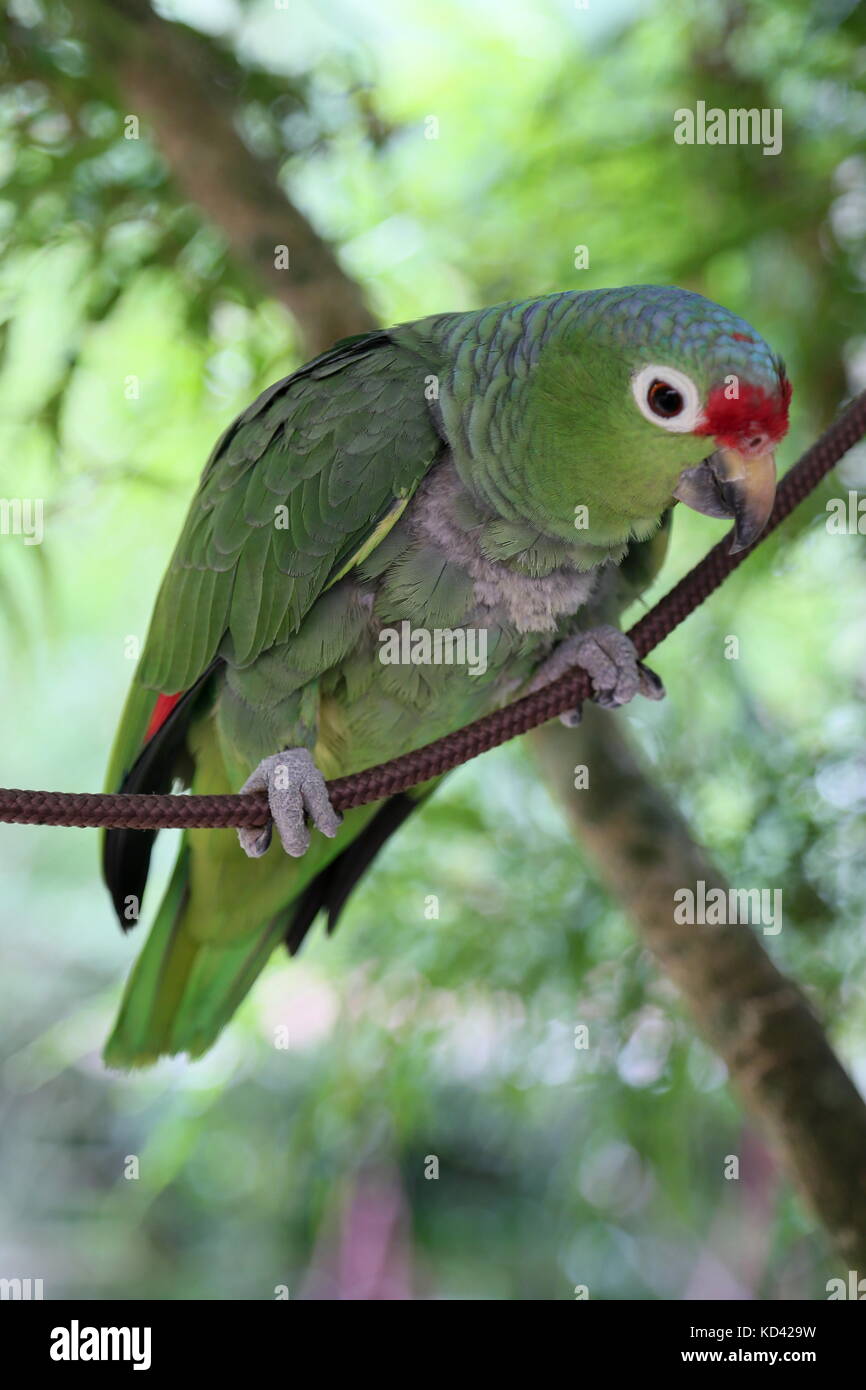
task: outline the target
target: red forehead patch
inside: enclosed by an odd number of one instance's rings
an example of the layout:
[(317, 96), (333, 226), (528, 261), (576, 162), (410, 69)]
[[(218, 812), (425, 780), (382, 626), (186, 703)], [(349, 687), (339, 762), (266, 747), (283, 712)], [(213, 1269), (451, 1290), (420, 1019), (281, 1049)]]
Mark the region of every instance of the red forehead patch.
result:
[(788, 410), (792, 389), (789, 381), (782, 375), (778, 393), (769, 393), (760, 386), (740, 382), (737, 397), (728, 396), (732, 386), (717, 387), (711, 392), (706, 406), (704, 423), (694, 430), (694, 434), (714, 436), (722, 446), (734, 448), (752, 436), (764, 436), (768, 444), (775, 444), (786, 435), (788, 427)]

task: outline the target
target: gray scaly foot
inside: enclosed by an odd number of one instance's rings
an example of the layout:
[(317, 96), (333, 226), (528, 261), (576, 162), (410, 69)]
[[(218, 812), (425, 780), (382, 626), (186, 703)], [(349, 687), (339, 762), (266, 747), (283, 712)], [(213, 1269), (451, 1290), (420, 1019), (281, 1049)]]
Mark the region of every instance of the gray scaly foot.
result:
[[(638, 693), (651, 700), (659, 700), (665, 697), (664, 686), (660, 678), (640, 661), (629, 638), (615, 627), (604, 625), (574, 636), (561, 643), (539, 669), (529, 686), (528, 693), (547, 685), (571, 666), (577, 665), (586, 671), (592, 680), (594, 700), (604, 708), (616, 708), (630, 701)], [(559, 720), (569, 728), (580, 723), (581, 711), (577, 709), (563, 713)]]
[(265, 826), (258, 828), (238, 828), (238, 836), (242, 848), (249, 857), (261, 857), (269, 847), (275, 824), (285, 853), (295, 857), (301, 857), (309, 847), (311, 835), (306, 820), (307, 815), (316, 828), (328, 837), (335, 836), (343, 818), (333, 808), (329, 799), (325, 780), (306, 748), (293, 748), (263, 759), (250, 777), (241, 788), (241, 793), (267, 791), (272, 820)]

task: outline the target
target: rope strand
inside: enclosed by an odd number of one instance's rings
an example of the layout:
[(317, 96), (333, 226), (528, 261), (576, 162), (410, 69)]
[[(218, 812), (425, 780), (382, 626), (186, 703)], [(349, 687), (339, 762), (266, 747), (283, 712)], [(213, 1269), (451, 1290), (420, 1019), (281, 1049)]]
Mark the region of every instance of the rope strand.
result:
[[(401, 792), (441, 774), (583, 703), (591, 695), (588, 674), (575, 667), (542, 689), (410, 753), (327, 784), (334, 808), (343, 811)], [(262, 826), (269, 817), (265, 793), (210, 795), (64, 793), (0, 788), (0, 822), (142, 829), (243, 827)], [(770, 532), (780, 525), (857, 441), (866, 435), (866, 391), (855, 398), (815, 444), (798, 461), (778, 486), (773, 512), (763, 533), (750, 548), (731, 555), (728, 536), (724, 538), (628, 632), (640, 659), (645, 657), (725, 580)]]

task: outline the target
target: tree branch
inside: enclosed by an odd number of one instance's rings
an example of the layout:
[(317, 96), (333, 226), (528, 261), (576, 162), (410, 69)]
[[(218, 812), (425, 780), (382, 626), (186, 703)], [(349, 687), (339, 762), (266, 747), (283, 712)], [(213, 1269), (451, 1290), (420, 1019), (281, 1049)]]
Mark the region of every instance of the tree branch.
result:
[[(274, 169), (252, 154), (237, 132), (216, 72), (210, 66), (206, 47), (185, 27), (160, 19), (143, 0), (98, 0), (93, 12), (97, 19), (89, 39), (110, 62), (114, 79), (134, 113), (148, 123), (179, 187), (225, 235), (237, 260), (252, 270), (266, 291), (284, 303), (299, 324), (309, 356), (329, 348), (338, 339), (377, 327), (357, 282), (343, 272), (331, 247), (319, 237), (305, 216), (287, 199)], [(277, 268), (277, 247), (288, 247), (289, 268)]]

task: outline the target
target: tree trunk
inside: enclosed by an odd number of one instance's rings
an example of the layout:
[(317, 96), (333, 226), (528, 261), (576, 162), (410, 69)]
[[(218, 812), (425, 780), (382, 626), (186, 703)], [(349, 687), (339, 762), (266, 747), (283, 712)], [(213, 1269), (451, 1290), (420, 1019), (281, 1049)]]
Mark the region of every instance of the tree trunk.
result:
[[(784, 1166), (820, 1218), (849, 1268), (866, 1269), (866, 1106), (834, 1052), (821, 1025), (798, 987), (779, 972), (750, 925), (681, 925), (674, 920), (675, 892), (704, 883), (707, 890), (729, 888), (664, 792), (652, 782), (629, 745), (618, 717), (588, 704), (581, 726), (573, 731), (554, 721), (529, 735), (548, 782), (564, 806), (578, 838), (603, 881), (628, 914), (644, 942), (680, 990), (705, 1038), (726, 1063), (732, 1080), (750, 1111), (758, 1118)], [(575, 767), (588, 769), (588, 787), (575, 789)]]

